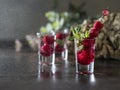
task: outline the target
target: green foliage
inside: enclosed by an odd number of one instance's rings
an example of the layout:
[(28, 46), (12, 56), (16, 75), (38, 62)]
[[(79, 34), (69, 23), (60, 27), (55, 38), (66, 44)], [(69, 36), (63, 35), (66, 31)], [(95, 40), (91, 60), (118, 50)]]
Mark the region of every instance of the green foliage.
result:
[[(46, 31), (48, 32), (51, 31), (51, 30), (56, 32), (57, 31), (62, 29), (67, 21), (68, 21), (69, 17), (69, 13), (68, 12), (64, 12), (60, 13), (54, 11), (50, 11), (45, 13), (45, 17), (48, 19), (48, 23), (45, 25), (47, 26), (43, 26), (40, 28), (40, 32), (43, 32), (43, 34), (45, 30)], [(44, 29), (43, 31), (43, 27), (44, 27)]]
[[(83, 9), (85, 5), (85, 3), (83, 3), (78, 6), (77, 7), (70, 2), (69, 5), (68, 9), (69, 8), (67, 12), (63, 12), (59, 13), (55, 11), (49, 11), (45, 13), (45, 17), (47, 18), (48, 22), (45, 26), (41, 26), (40, 31), (40, 32), (44, 33), (52, 31), (56, 32), (63, 29), (64, 28), (70, 28), (72, 24), (73, 25), (75, 23), (81, 23), (87, 16), (86, 12), (83, 10)], [(58, 4), (58, 1), (60, 0), (53, 0), (53, 3), (56, 4), (56, 5), (55, 5), (54, 5), (54, 9), (58, 7), (56, 6)]]
[(70, 40), (76, 39), (80, 41), (82, 41), (84, 39), (89, 37), (89, 31), (87, 30), (83, 31), (83, 27), (82, 29), (81, 25), (74, 25), (76, 26), (72, 26), (71, 29), (73, 35), (70, 37)]
[(59, 39), (56, 39), (56, 41), (54, 41), (60, 45), (64, 45), (64, 41)]

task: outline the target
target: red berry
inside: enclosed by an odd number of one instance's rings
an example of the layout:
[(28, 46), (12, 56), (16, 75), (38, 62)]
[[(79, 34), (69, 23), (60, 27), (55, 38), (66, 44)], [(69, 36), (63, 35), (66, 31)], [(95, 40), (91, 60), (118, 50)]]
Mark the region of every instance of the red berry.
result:
[(83, 53), (87, 55), (89, 55), (94, 54), (94, 50), (95, 52), (94, 47), (90, 47), (92, 48), (84, 48), (84, 50), (82, 50)]
[(79, 54), (81, 54), (82, 50), (79, 50), (77, 53), (77, 58), (79, 62)]
[(53, 52), (53, 47), (49, 46), (51, 45), (45, 44), (40, 48), (41, 55), (42, 54), (44, 56), (50, 56)]
[(99, 33), (100, 32), (95, 29), (93, 27), (90, 31), (89, 38), (92, 39), (97, 37)]
[(95, 43), (95, 39), (84, 39), (82, 43), (83, 43), (84, 48), (92, 48), (93, 47)]
[(66, 49), (62, 46), (64, 45), (56, 44), (55, 49), (56, 52), (61, 52), (65, 50)]
[(78, 59), (78, 63), (82, 64), (83, 65), (87, 65), (91, 63), (92, 61), (93, 63), (94, 57), (94, 51), (93, 51), (89, 49), (90, 50), (86, 49), (84, 50), (83, 50), (77, 54), (78, 56), (77, 55)]
[(93, 28), (94, 28), (98, 31), (103, 28), (104, 25), (99, 21), (96, 21), (93, 26)]
[(53, 44), (54, 42), (54, 36), (44, 36), (43, 38), (43, 42), (46, 44)]
[(107, 9), (104, 9), (102, 12), (103, 16), (108, 16), (110, 13), (111, 12)]
[(62, 32), (56, 34), (56, 39), (58, 39), (62, 40), (67, 37), (67, 34), (61, 33)]

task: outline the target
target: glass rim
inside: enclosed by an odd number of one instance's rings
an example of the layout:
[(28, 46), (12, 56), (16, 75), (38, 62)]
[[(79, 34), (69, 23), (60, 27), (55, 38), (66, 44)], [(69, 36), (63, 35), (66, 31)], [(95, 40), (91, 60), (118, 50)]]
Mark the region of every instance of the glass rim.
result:
[[(82, 40), (95, 40), (97, 38), (85, 38)], [(79, 39), (73, 38), (75, 39), (73, 40), (81, 40)]]
[(54, 35), (56, 34), (54, 32), (50, 32), (44, 33), (37, 32), (36, 35), (39, 36), (51, 35), (55, 36)]

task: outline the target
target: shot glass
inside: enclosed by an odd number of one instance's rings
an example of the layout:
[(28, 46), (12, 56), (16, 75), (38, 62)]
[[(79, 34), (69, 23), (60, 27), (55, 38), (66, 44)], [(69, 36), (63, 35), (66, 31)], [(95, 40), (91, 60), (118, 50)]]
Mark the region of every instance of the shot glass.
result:
[(69, 30), (65, 29), (64, 30), (57, 32), (55, 36), (55, 42), (56, 40), (55, 45), (55, 49), (56, 59), (63, 60), (67, 60), (68, 58), (68, 54), (67, 41), (68, 37), (67, 39), (68, 35), (68, 31)]
[(76, 69), (76, 73), (83, 74), (92, 74), (94, 71), (94, 63), (95, 49), (95, 39), (85, 39), (81, 42), (80, 40), (74, 39), (75, 49), (75, 61)]
[(38, 64), (43, 65), (51, 65), (55, 64), (55, 56), (54, 45), (54, 41), (55, 37), (54, 39), (55, 34), (53, 33), (48, 33), (44, 34), (40, 33), (37, 33), (38, 43)]

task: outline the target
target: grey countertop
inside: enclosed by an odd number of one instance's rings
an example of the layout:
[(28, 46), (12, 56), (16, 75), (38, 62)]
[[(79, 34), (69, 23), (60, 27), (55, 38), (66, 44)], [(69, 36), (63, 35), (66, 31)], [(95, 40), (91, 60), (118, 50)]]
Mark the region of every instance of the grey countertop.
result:
[(59, 62), (61, 63), (56, 64), (55, 74), (51, 73), (53, 72), (52, 67), (46, 67), (49, 69), (42, 72), (40, 72), (40, 68), (38, 64), (37, 53), (28, 52), (24, 52), (16, 53), (14, 50), (0, 49), (0, 90), (119, 90), (120, 88), (120, 61), (114, 60), (96, 60), (95, 63), (95, 73), (91, 75), (79, 75), (75, 74), (75, 65), (73, 61), (72, 60), (68, 60), (67, 64), (63, 61)]

